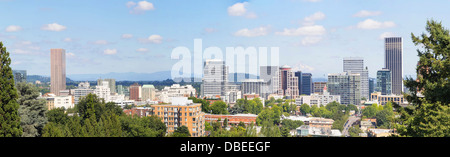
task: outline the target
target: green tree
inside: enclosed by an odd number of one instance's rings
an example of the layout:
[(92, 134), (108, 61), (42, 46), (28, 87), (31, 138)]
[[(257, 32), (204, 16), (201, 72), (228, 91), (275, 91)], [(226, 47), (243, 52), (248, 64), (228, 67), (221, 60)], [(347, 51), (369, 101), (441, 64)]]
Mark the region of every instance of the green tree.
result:
[(159, 117), (155, 116), (140, 117), (136, 116), (135, 117), (129, 116), (121, 116), (120, 119), (122, 127), (122, 136), (125, 137), (164, 137), (167, 128), (166, 127)]
[(304, 122), (299, 120), (296, 120), (284, 119), (281, 124), (282, 124), (283, 129), (284, 128), (287, 128), (288, 130), (292, 130), (297, 128), (301, 126), (302, 125), (304, 125)]
[(39, 93), (38, 89), (34, 85), (30, 83), (19, 83), (16, 85), (17, 91), (18, 89), (19, 97), (18, 102), (20, 106), (19, 110), (19, 114), (21, 119), (21, 127), (23, 128), (23, 132), (22, 137), (39, 137), (41, 134), (44, 127), (47, 122), (47, 118), (45, 114), (46, 114), (47, 110), (46, 101), (42, 99), (38, 99)]
[(413, 105), (412, 112), (408, 112), (409, 109), (399, 110), (402, 115), (397, 121), (397, 125), (395, 127), (401, 136), (417, 136), (422, 137), (426, 136), (441, 137), (450, 137), (449, 125), (450, 121), (449, 115), (450, 93), (450, 62), (449, 58), (450, 54), (450, 37), (449, 30), (443, 27), (441, 22), (439, 22), (432, 20), (428, 20), (426, 26), (427, 33), (423, 33), (419, 36), (415, 36), (412, 32), (411, 34), (413, 43), (417, 46), (419, 45), (423, 50), (418, 49), (419, 62), (416, 67), (417, 79), (407, 78), (404, 82), (405, 86), (410, 89), (411, 94), (405, 96), (408, 101)]
[(276, 125), (269, 121), (264, 121), (262, 124), (261, 131), (262, 135), (264, 135), (266, 137), (281, 137), (281, 135), (280, 128)]
[(350, 136), (353, 137), (359, 137), (359, 133), (363, 133), (363, 132), (359, 127), (359, 125), (354, 125), (356, 126), (350, 127), (348, 131)]
[(377, 108), (372, 105), (373, 106), (366, 106), (362, 111), (362, 115), (368, 117), (366, 118), (371, 118), (376, 116), (377, 110)]
[(310, 113), (310, 109), (311, 109), (309, 105), (305, 104), (302, 104), (300, 107), (300, 111), (303, 115), (307, 115), (305, 114)]
[(187, 127), (183, 125), (184, 126), (179, 127), (173, 132), (172, 136), (175, 137), (190, 137), (191, 135), (189, 131), (188, 127)]
[(9, 56), (9, 52), (7, 52), (6, 47), (3, 47), (3, 43), (0, 41), (0, 137), (18, 137), (22, 136), (23, 131), (20, 124), (20, 117), (18, 113), (19, 105), (17, 101), (18, 97), (19, 97), (16, 89), (14, 85), (14, 79), (10, 65), (11, 63), (11, 59)]
[(228, 108), (227, 104), (225, 102), (221, 101), (217, 101), (213, 103), (210, 107), (212, 111), (212, 114), (228, 114), (227, 108)]

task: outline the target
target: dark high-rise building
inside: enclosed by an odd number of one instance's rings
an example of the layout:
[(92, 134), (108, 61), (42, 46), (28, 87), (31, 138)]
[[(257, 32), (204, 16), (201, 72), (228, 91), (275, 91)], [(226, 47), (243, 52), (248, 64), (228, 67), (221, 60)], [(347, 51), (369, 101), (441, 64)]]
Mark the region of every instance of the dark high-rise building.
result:
[(379, 93), (380, 91), (382, 95), (388, 95), (392, 94), (392, 77), (391, 72), (389, 69), (383, 68), (382, 70), (378, 70), (377, 73), (377, 87), (376, 89)]
[(56, 95), (59, 96), (60, 94), (60, 90), (65, 90), (66, 88), (66, 63), (65, 50), (63, 49), (51, 49), (51, 84), (50, 91)]
[(297, 71), (296, 73), (295, 71), (295, 75), (298, 79), (298, 89), (300, 93), (299, 93), (301, 96), (302, 86), (302, 72), (301, 71)]
[(302, 78), (301, 95), (305, 94), (306, 95), (311, 95), (312, 91), (313, 93), (313, 89), (312, 74), (310, 73), (302, 73)]
[(373, 78), (369, 78), (369, 95), (375, 91), (375, 79)]
[(402, 94), (403, 86), (403, 78), (402, 80), (403, 73), (403, 69), (402, 65), (403, 59), (403, 52), (402, 38), (400, 37), (389, 37), (385, 38), (385, 68), (389, 69), (391, 73), (392, 81), (392, 93), (397, 95), (401, 95)]

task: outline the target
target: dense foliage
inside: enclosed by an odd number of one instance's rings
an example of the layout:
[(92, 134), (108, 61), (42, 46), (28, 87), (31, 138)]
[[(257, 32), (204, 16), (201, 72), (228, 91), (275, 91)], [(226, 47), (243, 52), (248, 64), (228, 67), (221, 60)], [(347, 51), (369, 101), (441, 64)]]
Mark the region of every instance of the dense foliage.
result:
[(416, 69), (418, 79), (408, 78), (404, 81), (405, 86), (409, 88), (411, 94), (405, 95), (408, 102), (412, 103), (413, 107), (406, 107), (394, 106), (401, 116), (396, 121), (396, 128), (401, 136), (428, 137), (450, 137), (450, 111), (449, 107), (450, 103), (450, 62), (449, 58), (450, 52), (450, 31), (442, 26), (442, 23), (432, 20), (428, 20), (426, 26), (426, 33), (422, 33), (419, 37), (411, 33), (413, 43), (423, 49), (417, 49), (419, 60)]
[(42, 135), (44, 137), (164, 137), (166, 130), (165, 124), (161, 122), (161, 119), (155, 116), (147, 117), (135, 117), (124, 115), (121, 108), (113, 103), (104, 103), (104, 101), (93, 94), (89, 94), (86, 96), (81, 98), (79, 103), (76, 106), (76, 112), (70, 116), (61, 108), (50, 110), (47, 115), (49, 123), (44, 127)]
[(19, 105), (17, 101), (19, 97), (18, 93), (15, 87), (14, 76), (13, 78), (12, 70), (10, 66), (11, 62), (11, 58), (9, 56), (9, 52), (7, 52), (6, 47), (3, 47), (3, 43), (0, 41), (0, 137), (18, 137), (22, 136), (22, 129), (20, 123), (20, 117), (18, 113)]
[(39, 92), (37, 87), (30, 83), (21, 82), (16, 85), (17, 91), (18, 89), (19, 97), (18, 102), (20, 106), (19, 110), (19, 114), (21, 119), (21, 127), (23, 128), (23, 132), (22, 137), (37, 137), (41, 136), (42, 131), (44, 127), (47, 122), (47, 118), (46, 114), (47, 110), (47, 105), (45, 99), (38, 99), (39, 95)]

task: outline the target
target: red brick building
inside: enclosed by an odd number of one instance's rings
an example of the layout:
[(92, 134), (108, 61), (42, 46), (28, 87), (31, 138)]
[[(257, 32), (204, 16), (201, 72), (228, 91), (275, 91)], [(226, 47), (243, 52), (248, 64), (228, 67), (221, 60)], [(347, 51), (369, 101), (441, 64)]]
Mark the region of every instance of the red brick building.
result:
[(220, 118), (222, 123), (227, 117), (228, 121), (228, 125), (232, 124), (236, 125), (240, 123), (240, 122), (244, 122), (245, 126), (246, 125), (252, 124), (250, 123), (256, 124), (256, 121), (257, 115), (251, 114), (245, 114), (227, 115), (219, 115), (209, 114), (205, 114), (205, 118), (206, 122), (218, 122), (216, 121)]

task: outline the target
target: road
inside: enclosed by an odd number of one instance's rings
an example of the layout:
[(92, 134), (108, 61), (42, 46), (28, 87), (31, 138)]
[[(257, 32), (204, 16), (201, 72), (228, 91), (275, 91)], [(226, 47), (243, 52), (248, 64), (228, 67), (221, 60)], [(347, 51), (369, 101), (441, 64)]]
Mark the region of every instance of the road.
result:
[(349, 118), (344, 125), (343, 133), (342, 134), (346, 137), (348, 137), (349, 136), (348, 131), (348, 130), (354, 122), (358, 120), (359, 118), (360, 117), (353, 116), (349, 117)]

